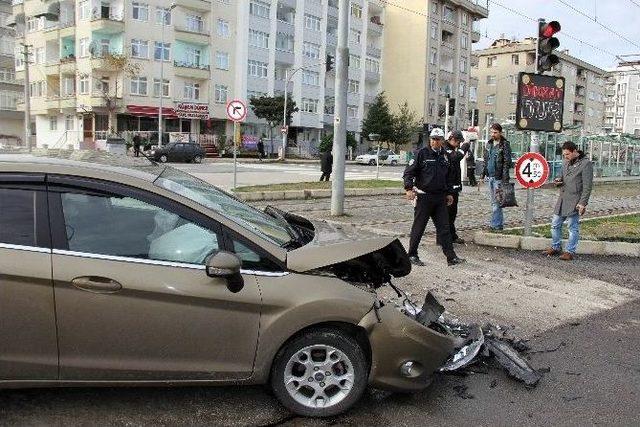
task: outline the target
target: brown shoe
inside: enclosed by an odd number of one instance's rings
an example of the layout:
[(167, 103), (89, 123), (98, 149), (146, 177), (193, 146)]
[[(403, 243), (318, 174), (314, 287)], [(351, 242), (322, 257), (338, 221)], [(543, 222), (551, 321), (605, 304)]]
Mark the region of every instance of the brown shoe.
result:
[(555, 256), (560, 254), (561, 253), (560, 251), (553, 248), (547, 248), (543, 253), (548, 256)]
[(559, 258), (564, 261), (569, 261), (573, 260), (573, 256), (572, 254), (567, 252), (563, 252), (560, 256)]

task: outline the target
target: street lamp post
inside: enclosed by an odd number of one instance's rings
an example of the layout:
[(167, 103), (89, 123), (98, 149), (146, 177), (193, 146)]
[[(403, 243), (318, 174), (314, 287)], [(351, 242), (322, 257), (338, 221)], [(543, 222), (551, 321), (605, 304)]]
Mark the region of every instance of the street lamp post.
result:
[(162, 9), (161, 35), (160, 56), (160, 76), (159, 99), (158, 122), (158, 145), (161, 146), (163, 145), (163, 125), (162, 121), (163, 117), (163, 94), (164, 72), (164, 46), (165, 40), (164, 35), (167, 16), (176, 6), (175, 2), (166, 9)]

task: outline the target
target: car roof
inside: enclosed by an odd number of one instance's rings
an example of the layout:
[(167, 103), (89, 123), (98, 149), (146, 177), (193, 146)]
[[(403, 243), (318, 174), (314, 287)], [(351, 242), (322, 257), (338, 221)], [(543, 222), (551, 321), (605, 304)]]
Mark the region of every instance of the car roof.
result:
[(88, 169), (108, 172), (153, 182), (166, 167), (152, 164), (149, 160), (142, 158), (135, 158), (98, 151), (88, 150), (70, 150), (36, 149), (30, 152), (23, 149), (17, 150), (0, 150), (0, 171), (5, 170), (31, 172), (37, 170), (43, 173), (54, 172), (56, 168), (75, 169), (80, 174)]

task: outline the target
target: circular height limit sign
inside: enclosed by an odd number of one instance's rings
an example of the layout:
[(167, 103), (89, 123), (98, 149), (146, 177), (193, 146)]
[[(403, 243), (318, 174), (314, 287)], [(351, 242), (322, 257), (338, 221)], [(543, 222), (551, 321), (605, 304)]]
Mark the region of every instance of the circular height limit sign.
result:
[(524, 188), (538, 188), (546, 182), (549, 176), (549, 166), (543, 155), (533, 152), (527, 152), (518, 159), (515, 166), (515, 173), (517, 179)]
[(247, 113), (247, 109), (245, 103), (240, 100), (233, 100), (228, 103), (226, 110), (229, 120), (236, 122), (242, 122), (246, 117)]

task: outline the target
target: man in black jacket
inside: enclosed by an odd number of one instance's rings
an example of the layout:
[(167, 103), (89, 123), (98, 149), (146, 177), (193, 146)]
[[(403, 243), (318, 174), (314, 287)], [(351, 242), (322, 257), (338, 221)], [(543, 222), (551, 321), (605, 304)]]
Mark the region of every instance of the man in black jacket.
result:
[(465, 261), (458, 258), (454, 250), (449, 229), (447, 207), (453, 201), (452, 188), (449, 182), (449, 159), (443, 147), (444, 139), (444, 132), (440, 128), (436, 128), (431, 132), (429, 145), (419, 150), (415, 158), (410, 161), (403, 176), (407, 200), (415, 200), (414, 219), (412, 226), (408, 254), (413, 265), (425, 266), (418, 256), (418, 247), (429, 219), (432, 218), (436, 229), (438, 239), (441, 243), (443, 252), (447, 258), (448, 265), (455, 265)]
[(453, 243), (462, 244), (466, 242), (458, 236), (455, 226), (455, 221), (457, 216), (458, 208), (459, 195), (462, 190), (462, 179), (461, 162), (468, 150), (468, 144), (464, 149), (460, 147), (464, 141), (464, 137), (461, 131), (455, 130), (450, 133), (446, 149), (450, 161), (449, 176), (449, 182), (451, 185), (453, 201), (448, 207), (448, 216), (451, 239)]
[(322, 174), (319, 181), (329, 181), (332, 170), (333, 157), (331, 151), (327, 150), (321, 154), (321, 170)]
[(511, 156), (511, 150), (510, 143), (503, 137), (501, 124), (493, 123), (490, 128), (491, 134), (491, 138), (488, 142), (484, 155), (484, 165), (481, 179), (487, 181), (489, 188), (488, 188), (491, 201), (492, 211), (492, 215), (490, 225), (491, 230), (502, 230), (504, 226), (504, 219), (502, 209), (496, 199), (496, 191), (504, 183), (509, 183), (509, 173), (513, 164)]

